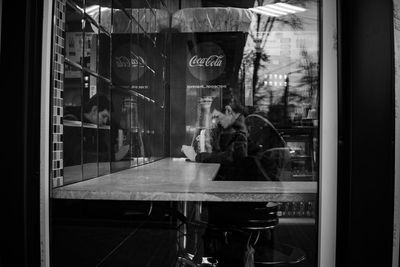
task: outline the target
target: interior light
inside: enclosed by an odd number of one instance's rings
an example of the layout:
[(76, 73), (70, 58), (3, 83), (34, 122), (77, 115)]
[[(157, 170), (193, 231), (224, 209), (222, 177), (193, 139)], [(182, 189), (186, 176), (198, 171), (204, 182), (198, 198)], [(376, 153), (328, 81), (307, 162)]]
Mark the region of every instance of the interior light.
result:
[(277, 3), (275, 4), (271, 4), (263, 6), (253, 7), (255, 8), (249, 8), (249, 10), (262, 15), (277, 17), (295, 13), (307, 11), (305, 10), (307, 9), (289, 4), (283, 3)]
[(269, 9), (277, 11), (279, 11), (287, 13), (294, 13), (298, 12), (294, 10), (281, 7), (275, 4), (273, 5), (267, 5)]
[(269, 16), (278, 17), (279, 15), (269, 12), (262, 10), (258, 8), (250, 8), (250, 10), (256, 13), (263, 15)]
[(274, 10), (270, 7), (272, 7), (272, 5), (267, 5), (265, 6), (260, 6), (259, 8), (260, 10), (275, 14), (280, 15), (286, 15), (289, 13), (287, 12), (280, 11), (278, 10)]
[(86, 13), (90, 14), (91, 13), (99, 9), (99, 5), (91, 5), (93, 6), (86, 7)]
[(299, 7), (285, 3), (276, 3), (275, 5), (286, 9), (288, 10), (292, 10), (298, 12), (303, 12), (307, 10), (304, 8)]

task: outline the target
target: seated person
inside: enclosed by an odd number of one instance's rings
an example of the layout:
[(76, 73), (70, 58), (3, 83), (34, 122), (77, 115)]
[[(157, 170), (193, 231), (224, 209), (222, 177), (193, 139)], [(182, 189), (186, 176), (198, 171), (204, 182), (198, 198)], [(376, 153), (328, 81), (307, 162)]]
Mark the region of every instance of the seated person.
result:
[[(233, 98), (225, 108), (223, 113), (216, 111), (213, 112), (213, 116), (218, 118), (218, 122), (219, 126), (213, 130), (211, 146), (212, 146), (212, 152), (206, 152), (196, 153), (192, 146), (182, 146), (182, 152), (192, 161), (208, 163), (220, 163), (221, 165), (215, 180), (224, 180), (228, 181), (237, 180), (250, 180), (254, 179), (253, 174), (255, 166), (249, 166), (248, 145), (248, 132), (245, 122), (245, 109), (237, 99)], [(250, 236), (246, 233), (235, 233), (230, 235), (228, 243), (225, 239), (226, 238), (221, 231), (214, 231), (213, 226), (218, 225), (220, 226), (239, 223), (238, 218), (242, 221), (248, 218), (252, 212), (254, 208), (259, 207), (263, 208), (266, 204), (242, 203), (216, 203), (211, 202), (204, 205), (208, 212), (208, 223), (211, 227), (206, 227), (203, 237), (205, 255), (216, 257), (219, 261), (219, 266), (239, 267), (250, 266), (254, 266), (251, 256), (254, 250), (249, 243)]]
[[(83, 121), (86, 122), (97, 124), (101, 126), (110, 124), (110, 112), (113, 108), (111, 104), (109, 99), (105, 95), (97, 94), (91, 97), (84, 108)], [(114, 148), (115, 153), (113, 153), (112, 161), (118, 161), (125, 157), (129, 151), (129, 145), (124, 145), (118, 149), (115, 143)], [(113, 121), (111, 123), (111, 135), (114, 139), (118, 138), (118, 129), (121, 127)], [(101, 159), (102, 153), (99, 153), (99, 159)], [(102, 140), (105, 145), (107, 142), (107, 140)], [(108, 147), (106, 144), (104, 147)]]
[(97, 95), (92, 96), (86, 104), (86, 105), (83, 111), (83, 121), (95, 124), (97, 124), (100, 126), (109, 124), (110, 116), (110, 111), (111, 107), (109, 99), (104, 95), (99, 94), (95, 94)]
[(195, 153), (193, 147), (189, 146), (183, 146), (182, 151), (190, 160), (198, 162), (211, 163), (220, 163), (221, 166), (215, 180), (258, 180), (260, 175), (257, 172), (257, 168), (252, 158), (248, 156), (248, 131), (245, 122), (245, 109), (236, 98), (232, 98), (229, 104), (225, 108), (224, 113), (214, 110), (212, 116), (217, 118), (218, 123), (218, 127), (214, 129), (211, 134), (212, 138), (211, 146), (212, 148), (212, 152)]
[[(88, 137), (95, 134), (95, 129), (83, 131), (84, 139), (88, 141), (84, 143), (83, 149), (84, 157), (84, 161), (92, 162), (97, 161), (104, 162), (118, 160), (122, 159), (129, 151), (129, 145), (122, 146), (118, 151), (114, 145), (114, 153), (109, 154), (111, 146), (109, 136), (108, 134), (103, 135), (98, 133), (98, 142), (93, 142), (94, 139)], [(94, 94), (86, 103), (83, 109), (82, 120), (83, 122), (95, 124), (99, 126), (111, 125), (111, 135), (114, 139), (118, 134), (113, 133), (120, 128), (117, 124), (111, 122), (110, 117), (111, 119), (110, 113), (112, 110), (112, 106), (107, 96), (100, 94)], [(80, 159), (81, 148), (80, 139), (80, 135), (64, 136), (64, 143), (66, 143), (65, 150), (65, 158)], [(72, 114), (66, 114), (63, 119), (73, 119)], [(80, 164), (78, 160), (72, 161), (70, 165)]]

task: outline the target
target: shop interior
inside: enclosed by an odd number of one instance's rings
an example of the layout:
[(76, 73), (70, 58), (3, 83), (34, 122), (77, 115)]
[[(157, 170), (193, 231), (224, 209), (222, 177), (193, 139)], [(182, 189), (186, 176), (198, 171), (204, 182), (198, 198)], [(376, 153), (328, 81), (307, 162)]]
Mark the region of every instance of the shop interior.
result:
[[(319, 152), (320, 32), (319, 1), (230, 0), (55, 0), (56, 26), (53, 33), (55, 44), (53, 62), (64, 62), (53, 73), (53, 128), (62, 130), (53, 143), (53, 156), (61, 150), (62, 160), (54, 163), (51, 208), (51, 260), (54, 266), (224, 266), (220, 259), (226, 260), (225, 247), (213, 248), (204, 239), (209, 228), (208, 216), (218, 208), (232, 211), (234, 217), (225, 220), (232, 222), (241, 215), (233, 210), (256, 209), (267, 202), (274, 217), (255, 231), (248, 225), (239, 227), (234, 224), (220, 226), (216, 235), (238, 231), (252, 232), (255, 251), (255, 261), (271, 265), (294, 264), (298, 266), (316, 266), (317, 259)], [(190, 147), (196, 154), (213, 151), (207, 144), (213, 142), (211, 133), (217, 126), (215, 114), (224, 113), (233, 98), (242, 104), (248, 140), (255, 148), (249, 155), (257, 171), (248, 175), (214, 184), (208, 180), (208, 174), (213, 179), (218, 169), (198, 167), (182, 147)], [(283, 188), (277, 201), (268, 201), (273, 198), (240, 200), (241, 191), (234, 186), (257, 188), (259, 196), (270, 185), (265, 182), (275, 183)], [(177, 170), (190, 177), (205, 175), (206, 187), (220, 198), (202, 200), (195, 181), (171, 180), (165, 183), (166, 177), (174, 176)], [(94, 190), (106, 184), (121, 188), (118, 192)], [(300, 185), (305, 188), (304, 193), (291, 194), (288, 189)], [(175, 183), (187, 191), (175, 195)], [(194, 187), (193, 199), (182, 199)], [(160, 178), (150, 184), (149, 172)], [(131, 182), (116, 186), (115, 181)], [(128, 175), (136, 175), (134, 183)], [(141, 191), (145, 186), (149, 191)]]

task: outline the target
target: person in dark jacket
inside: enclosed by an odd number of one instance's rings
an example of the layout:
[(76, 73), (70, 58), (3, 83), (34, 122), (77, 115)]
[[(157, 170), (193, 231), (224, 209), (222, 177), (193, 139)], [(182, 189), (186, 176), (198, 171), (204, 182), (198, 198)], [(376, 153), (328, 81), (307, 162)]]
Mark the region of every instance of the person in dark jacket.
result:
[(105, 125), (109, 125), (110, 120), (110, 116), (111, 106), (110, 101), (107, 96), (99, 94), (96, 94), (89, 99), (84, 108), (83, 113), (83, 121), (95, 124), (97, 124), (100, 126)]
[[(248, 158), (248, 131), (245, 122), (246, 110), (236, 98), (232, 98), (229, 104), (225, 107), (223, 112), (214, 111), (212, 115), (218, 122), (218, 127), (214, 128), (211, 134), (211, 140), (212, 152), (207, 152), (197, 153), (195, 156), (195, 162), (212, 163), (220, 163), (220, 168), (215, 180), (231, 181), (240, 180), (247, 180), (251, 171), (246, 163)], [(224, 203), (205, 203), (204, 206), (207, 210), (208, 217), (207, 220), (209, 225), (205, 230), (203, 237), (205, 255), (217, 258), (219, 262), (218, 266), (241, 267), (247, 267), (254, 266), (253, 257), (254, 250), (251, 246), (249, 233), (236, 233), (229, 236), (229, 240), (225, 240), (227, 237), (219, 230), (215, 230), (215, 226), (218, 228), (224, 225), (235, 224), (238, 217), (246, 218), (250, 207), (244, 203)], [(250, 208), (254, 208), (252, 204)]]
[(214, 117), (218, 122), (218, 126), (214, 128), (211, 135), (212, 137), (212, 152), (208, 152), (198, 153), (195, 158), (195, 162), (214, 163), (220, 163), (221, 165), (216, 180), (239, 180), (243, 179), (244, 172), (243, 167), (243, 163), (248, 155), (248, 139), (247, 141), (248, 132), (245, 123), (245, 112), (244, 108), (236, 98), (232, 98), (230, 104), (225, 107), (224, 112), (213, 112)]

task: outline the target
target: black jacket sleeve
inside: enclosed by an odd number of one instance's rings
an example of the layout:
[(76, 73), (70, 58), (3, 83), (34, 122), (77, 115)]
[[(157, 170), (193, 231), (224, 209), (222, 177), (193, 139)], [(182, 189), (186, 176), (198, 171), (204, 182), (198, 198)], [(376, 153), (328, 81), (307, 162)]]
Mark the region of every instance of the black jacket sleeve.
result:
[(245, 157), (247, 157), (247, 138), (245, 132), (237, 132), (233, 134), (232, 140), (230, 144), (225, 151), (216, 151), (209, 153), (201, 153), (197, 154), (196, 159), (197, 162), (214, 163), (220, 163), (222, 164), (227, 163), (231, 163), (235, 161), (239, 161)]

